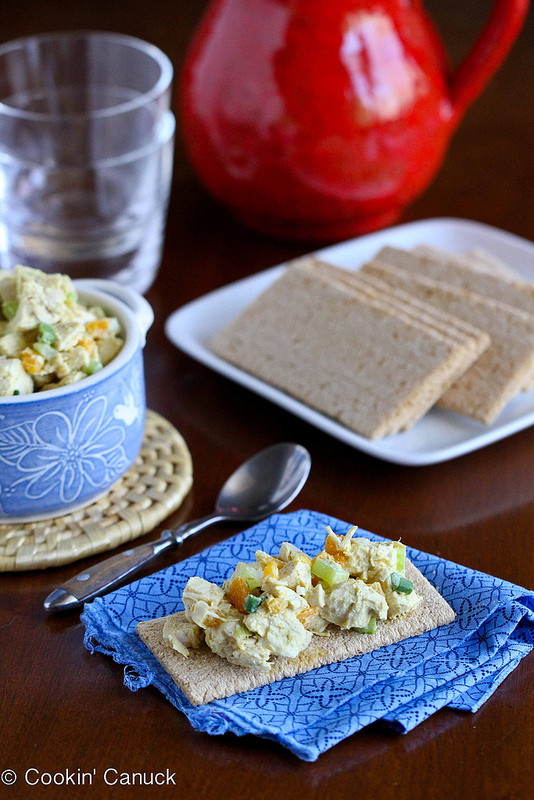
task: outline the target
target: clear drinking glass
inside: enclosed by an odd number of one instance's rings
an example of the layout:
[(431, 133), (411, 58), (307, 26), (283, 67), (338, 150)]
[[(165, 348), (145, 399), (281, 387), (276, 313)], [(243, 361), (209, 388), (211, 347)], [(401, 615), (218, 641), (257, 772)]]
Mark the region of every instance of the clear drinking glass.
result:
[(153, 282), (160, 262), (172, 172), (175, 119), (169, 107), (173, 69), (170, 60), (156, 47), (133, 37), (113, 33), (84, 31), (37, 35), (0, 45), (0, 267), (11, 270), (17, 263), (72, 276), (113, 278), (144, 293)]

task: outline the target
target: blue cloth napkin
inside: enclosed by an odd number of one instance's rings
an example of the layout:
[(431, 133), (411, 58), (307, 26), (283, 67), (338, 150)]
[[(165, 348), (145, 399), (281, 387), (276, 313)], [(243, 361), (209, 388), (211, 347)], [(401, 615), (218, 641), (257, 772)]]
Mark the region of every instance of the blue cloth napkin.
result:
[[(312, 555), (324, 546), (326, 525), (330, 525), (337, 533), (344, 534), (350, 525), (326, 515), (306, 510), (276, 515), (192, 557), (87, 604), (81, 617), (86, 627), (84, 643), (89, 650), (106, 653), (125, 666), (124, 683), (133, 691), (152, 684), (185, 714), (194, 728), (211, 734), (253, 734), (277, 741), (302, 759), (310, 761), (346, 737), (378, 719), (404, 733), (444, 706), (475, 712), (534, 645), (534, 592), (408, 547), (407, 556), (448, 601), (458, 616), (451, 624), (363, 655), (202, 706), (192, 706), (135, 633), (136, 622), (173, 613), (184, 608), (180, 598), (187, 579), (195, 574), (220, 584), (233, 570), (237, 561), (254, 561), (257, 548), (277, 554), (281, 543), (288, 540)], [(361, 529), (358, 534), (377, 541), (382, 538)]]

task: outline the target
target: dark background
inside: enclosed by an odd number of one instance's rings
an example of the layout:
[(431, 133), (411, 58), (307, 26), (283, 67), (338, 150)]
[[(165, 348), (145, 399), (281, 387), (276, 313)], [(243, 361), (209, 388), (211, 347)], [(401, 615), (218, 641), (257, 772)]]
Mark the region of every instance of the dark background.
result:
[[(122, 668), (103, 656), (92, 656), (82, 648), (83, 628), (76, 613), (46, 618), (41, 601), (55, 586), (81, 569), (77, 565), (44, 572), (0, 575), (0, 769), (87, 770), (114, 766), (132, 772), (172, 769), (178, 776), (179, 788), (117, 789), (117, 795), (132, 797), (251, 798), (343, 798), (471, 800), (524, 800), (532, 794), (534, 680), (532, 656), (524, 660), (476, 715), (442, 710), (404, 737), (373, 726), (339, 744), (313, 764), (303, 764), (276, 745), (252, 738), (210, 737), (199, 733), (154, 690), (131, 693), (122, 684)], [(345, 446), (179, 354), (164, 336), (163, 322), (176, 307), (205, 292), (308, 251), (307, 246), (272, 240), (242, 228), (202, 190), (189, 167), (178, 133), (175, 168), (164, 256), (158, 279), (148, 295), (157, 316), (145, 350), (148, 405), (168, 418), (184, 435), (193, 456), (195, 483), (186, 504), (167, 524), (207, 513), (223, 480), (242, 458), (277, 440), (299, 440), (312, 452), (313, 470), (298, 503), (352, 521), (386, 536), (402, 539), (414, 546), (533, 589), (534, 470), (534, 428), (460, 459), (426, 468), (407, 468), (377, 461)], [(533, 66), (534, 24), (532, 11), (523, 31), (502, 69), (467, 113), (452, 142), (445, 163), (431, 187), (406, 212), (401, 221), (448, 216), (478, 220), (534, 240), (534, 157)], [(206, 0), (48, 0), (4, 0), (0, 7), (0, 41), (43, 31), (77, 28), (105, 29), (136, 35), (158, 45), (171, 57), (178, 77), (193, 29), (207, 5)], [(491, 4), (477, 0), (433, 0), (425, 6), (439, 26), (454, 64), (467, 52)], [(62, 791), (17, 785), (2, 792), (5, 797), (63, 797)], [(233, 531), (219, 527), (183, 548), (184, 557)], [(95, 787), (69, 790), (69, 796), (106, 797)]]

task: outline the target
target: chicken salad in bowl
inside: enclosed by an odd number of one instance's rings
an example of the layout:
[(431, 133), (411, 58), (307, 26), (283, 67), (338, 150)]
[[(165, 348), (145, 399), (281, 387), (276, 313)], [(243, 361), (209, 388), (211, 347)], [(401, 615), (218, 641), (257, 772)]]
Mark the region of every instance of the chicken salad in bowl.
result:
[(143, 362), (143, 351), (146, 333), (153, 320), (153, 312), (148, 302), (134, 291), (110, 281), (91, 279), (72, 281), (67, 276), (47, 274), (21, 267), (6, 275), (0, 272), (2, 304), (0, 327), (0, 382), (0, 456), (0, 523), (22, 523), (64, 515), (86, 506), (106, 493), (134, 462), (143, 441), (146, 404)]
[(102, 307), (82, 303), (71, 279), (67, 275), (45, 273), (39, 270), (18, 265), (13, 272), (0, 269), (0, 396), (17, 396), (68, 385), (97, 372), (118, 354), (124, 344), (119, 321), (116, 316), (108, 316)]

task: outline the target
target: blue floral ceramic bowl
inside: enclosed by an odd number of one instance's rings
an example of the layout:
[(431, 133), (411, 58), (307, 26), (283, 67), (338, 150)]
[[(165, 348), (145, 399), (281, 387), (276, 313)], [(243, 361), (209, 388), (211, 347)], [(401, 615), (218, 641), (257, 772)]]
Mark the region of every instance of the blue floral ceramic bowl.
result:
[(72, 385), (33, 394), (14, 397), (0, 397), (0, 523), (25, 522), (65, 515), (85, 506), (104, 494), (130, 467), (138, 454), (143, 438), (146, 407), (142, 352), (146, 333), (153, 320), (153, 312), (148, 302), (134, 291), (110, 281), (88, 279), (75, 281), (81, 300), (101, 306), (120, 321), (125, 344), (117, 356), (100, 371)]

